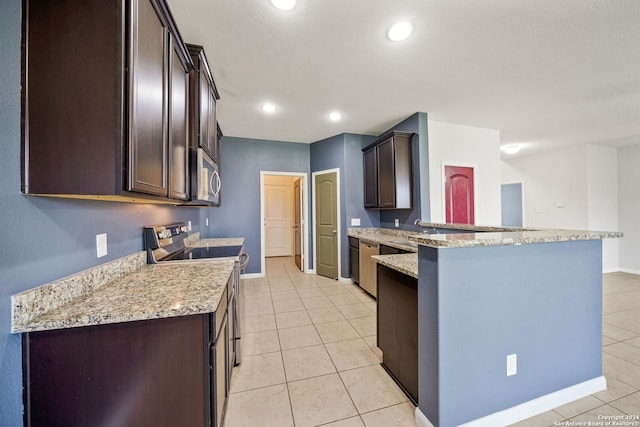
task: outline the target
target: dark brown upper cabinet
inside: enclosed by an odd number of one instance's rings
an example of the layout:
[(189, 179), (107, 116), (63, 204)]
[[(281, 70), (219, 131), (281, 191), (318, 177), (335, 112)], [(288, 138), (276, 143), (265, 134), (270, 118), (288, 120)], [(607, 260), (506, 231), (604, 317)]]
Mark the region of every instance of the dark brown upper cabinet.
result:
[(194, 67), (190, 77), (191, 91), (190, 95), (191, 109), (192, 113), (190, 117), (191, 145), (194, 148), (203, 148), (218, 166), (220, 163), (220, 148), (219, 128), (217, 125), (216, 104), (220, 97), (215, 84), (203, 46), (186, 44), (193, 63)]
[(23, 193), (112, 200), (133, 200), (177, 203), (188, 199), (188, 74), (193, 65), (166, 3), (162, 0), (23, 0), (23, 79), (22, 104), (23, 126), (22, 189)]
[(379, 209), (411, 209), (413, 205), (413, 186), (412, 133), (393, 131), (382, 136), (375, 142), (363, 149), (364, 193), (364, 207)]

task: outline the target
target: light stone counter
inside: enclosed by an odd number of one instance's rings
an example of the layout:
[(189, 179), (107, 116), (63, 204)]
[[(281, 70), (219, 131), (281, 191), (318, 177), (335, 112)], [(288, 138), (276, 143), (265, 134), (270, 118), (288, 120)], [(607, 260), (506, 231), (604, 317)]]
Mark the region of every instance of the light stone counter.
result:
[(417, 251), (417, 248), (393, 242), (400, 240), (408, 240), (424, 246), (436, 248), (514, 245), (583, 240), (596, 240), (608, 238), (622, 238), (624, 233), (618, 232), (589, 231), (579, 230), (563, 230), (553, 229), (545, 230), (525, 229), (509, 227), (499, 227), (479, 226), (464, 224), (453, 224), (419, 223), (423, 228), (442, 229), (468, 231), (454, 234), (436, 233), (422, 233), (382, 228), (348, 228), (348, 236), (355, 237), (368, 242), (383, 244), (410, 251)]
[(620, 238), (624, 234), (620, 232), (609, 232), (574, 230), (524, 230), (520, 231), (488, 232), (449, 234), (414, 234), (409, 236), (409, 240), (417, 242), (420, 245), (437, 248), (458, 247), (497, 246), (506, 245), (515, 245), (571, 241), (584, 240), (598, 240), (608, 238)]
[[(405, 241), (410, 241), (420, 245), (436, 248), (514, 245), (583, 240), (597, 240), (607, 238), (617, 238), (622, 237), (624, 233), (616, 232), (584, 231), (580, 230), (540, 230), (505, 227), (480, 226), (460, 224), (419, 223), (423, 229), (442, 229), (466, 231), (453, 234), (431, 234), (383, 228), (348, 228), (348, 236), (357, 238), (365, 242), (381, 244), (412, 252), (417, 252), (417, 246), (408, 246)], [(381, 255), (372, 257), (379, 263), (413, 277), (418, 278), (417, 258), (416, 254), (402, 254), (398, 255)]]
[(387, 245), (399, 249), (411, 252), (417, 252), (417, 245), (409, 245), (397, 242), (401, 241), (405, 241), (408, 243), (409, 236), (417, 233), (399, 230), (380, 228), (348, 228), (348, 236), (357, 238), (365, 242)]
[[(152, 265), (145, 264), (146, 252), (139, 252), (132, 255), (121, 258), (12, 296), (12, 333), (16, 333), (85, 326), (206, 313), (216, 311), (221, 296), (234, 268), (234, 261), (229, 259), (204, 262), (176, 262)], [(244, 238), (228, 239), (205, 239), (192, 241), (193, 246), (222, 246), (243, 244)]]
[(405, 254), (381, 255), (370, 257), (380, 264), (412, 277), (418, 279), (418, 257), (417, 253), (409, 253)]
[(240, 237), (236, 238), (209, 238), (199, 239), (199, 231), (188, 237), (185, 241), (185, 246), (190, 247), (209, 247), (232, 246), (239, 246), (244, 245), (244, 238)]

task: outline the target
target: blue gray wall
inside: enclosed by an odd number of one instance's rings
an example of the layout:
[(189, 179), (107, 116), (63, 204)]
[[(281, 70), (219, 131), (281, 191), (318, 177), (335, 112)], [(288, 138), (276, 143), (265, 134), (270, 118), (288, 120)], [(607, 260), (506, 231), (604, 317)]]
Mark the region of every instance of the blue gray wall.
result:
[(202, 210), (201, 222), (205, 228), (205, 218), (209, 216), (209, 225), (202, 237), (245, 237), (245, 250), (250, 254), (250, 261), (245, 273), (259, 273), (261, 269), (261, 252), (260, 173), (262, 171), (307, 173), (309, 181), (311, 181), (309, 169), (309, 145), (296, 143), (229, 137), (223, 137), (221, 141), (221, 173), (223, 182), (221, 207)]
[[(312, 173), (332, 169), (340, 169), (338, 185), (340, 197), (338, 214), (340, 223), (339, 234), (341, 238), (340, 248), (341, 266), (340, 277), (349, 277), (348, 258), (348, 240), (346, 237), (346, 201), (348, 197), (346, 193), (345, 164), (344, 135), (340, 134), (314, 143), (310, 145), (310, 167)], [(311, 227), (315, 227), (313, 220), (313, 214), (310, 212), (309, 222)], [(315, 200), (315, 188), (310, 188), (311, 199)], [(314, 248), (310, 250), (311, 259), (313, 259), (313, 253)], [(310, 209), (312, 209), (313, 204), (310, 204)], [(311, 184), (313, 187), (313, 181), (311, 178)]]
[(399, 229), (414, 231), (418, 229), (413, 224), (416, 219), (422, 219), (426, 221), (430, 218), (429, 197), (428, 143), (427, 122), (427, 113), (416, 113), (388, 130), (392, 130), (415, 133), (412, 144), (413, 152), (413, 209), (393, 210), (380, 210), (380, 227), (387, 228), (395, 228), (395, 219), (399, 219)]
[(360, 218), (361, 227), (376, 227), (395, 228), (395, 218), (399, 219), (400, 229), (413, 231), (419, 229), (413, 224), (416, 219), (429, 220), (428, 150), (427, 113), (416, 113), (388, 130), (395, 130), (414, 133), (413, 145), (413, 192), (414, 196), (413, 209), (395, 210), (364, 209), (362, 149), (375, 141), (378, 137), (354, 134), (341, 134), (311, 144), (310, 155), (311, 172), (340, 168), (340, 181), (341, 207), (340, 211), (341, 231), (341, 277), (350, 278), (348, 242), (346, 238), (346, 229), (351, 226), (351, 218)]
[(352, 134), (340, 134), (311, 144), (310, 153), (311, 173), (331, 169), (340, 169), (340, 209), (339, 213), (341, 228), (340, 227), (341, 245), (340, 249), (341, 263), (340, 276), (344, 278), (350, 277), (349, 260), (349, 249), (347, 235), (347, 231), (352, 218), (360, 218), (362, 227), (379, 227), (379, 211), (364, 209), (362, 148), (374, 141), (377, 137)]
[[(21, 2), (12, 0), (0, 0), (0, 105), (0, 217), (2, 221), (2, 239), (10, 245), (2, 244), (0, 250), (0, 425), (22, 426), (23, 405), (22, 400), (22, 365), (21, 336), (9, 334), (11, 321), (10, 299), (11, 295), (143, 249), (142, 230), (143, 225), (191, 220), (195, 230), (199, 229), (199, 209), (106, 202), (43, 198), (23, 195), (20, 191), (20, 124)], [(108, 256), (96, 259), (95, 234), (108, 233)]]
[(346, 204), (346, 226), (350, 228), (351, 218), (359, 218), (361, 222), (361, 227), (380, 227), (380, 211), (368, 209), (364, 209), (364, 189), (363, 160), (362, 149), (375, 141), (378, 137), (353, 134), (344, 134), (345, 169), (344, 176), (347, 197)]
[[(602, 245), (600, 240), (505, 246), (437, 249), (420, 246), (419, 251), (419, 265), (420, 275), (418, 287), (419, 329), (419, 407), (436, 427), (455, 426), (514, 406), (532, 399), (602, 376), (602, 274)], [(518, 374), (506, 377), (506, 355), (517, 353)]]

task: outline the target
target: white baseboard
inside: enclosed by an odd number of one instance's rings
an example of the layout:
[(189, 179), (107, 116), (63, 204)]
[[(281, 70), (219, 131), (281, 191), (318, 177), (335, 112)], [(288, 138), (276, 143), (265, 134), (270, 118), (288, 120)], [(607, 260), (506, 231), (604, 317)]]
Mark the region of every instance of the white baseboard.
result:
[(241, 278), (244, 279), (249, 279), (260, 278), (265, 277), (265, 274), (261, 273), (249, 273), (247, 274), (241, 274)]
[(339, 277), (338, 280), (341, 283), (349, 284), (353, 284), (353, 282), (351, 278), (349, 278)]
[(433, 425), (421, 411), (418, 406), (417, 408), (416, 406), (415, 413), (415, 420), (419, 427), (434, 427)]
[(626, 273), (640, 275), (640, 270), (630, 269), (625, 268), (621, 268), (616, 271), (618, 271)]
[[(468, 422), (460, 425), (459, 427), (486, 427), (507, 426), (582, 398), (607, 389), (605, 376), (601, 376), (537, 398), (498, 412)], [(415, 419), (420, 427), (433, 427), (425, 415), (421, 412), (419, 408), (416, 408)]]

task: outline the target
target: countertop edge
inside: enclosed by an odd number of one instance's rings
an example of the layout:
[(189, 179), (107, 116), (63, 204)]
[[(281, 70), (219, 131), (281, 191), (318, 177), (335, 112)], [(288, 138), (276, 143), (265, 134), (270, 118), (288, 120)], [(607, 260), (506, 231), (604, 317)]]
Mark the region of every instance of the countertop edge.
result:
[(377, 263), (414, 278), (419, 279), (418, 270), (418, 262), (417, 253), (408, 253), (406, 254), (376, 255), (370, 257), (377, 262)]
[[(388, 245), (415, 252), (418, 249), (392, 243), (394, 239), (403, 239), (415, 242), (419, 245), (434, 248), (453, 248), (487, 246), (515, 245), (586, 240), (597, 240), (623, 237), (623, 232), (555, 229), (544, 230), (491, 227), (478, 226), (476, 232), (449, 234), (427, 234), (402, 230), (369, 227), (357, 228), (348, 228), (347, 235), (368, 242)], [(456, 224), (443, 224), (421, 223), (438, 228), (455, 228), (468, 231), (475, 226)]]
[(427, 235), (417, 234), (409, 236), (409, 240), (414, 241), (420, 245), (435, 248), (453, 248), (487, 246), (514, 245), (546, 243), (575, 241), (584, 240), (600, 240), (608, 238), (618, 238), (623, 237), (623, 233), (619, 232), (608, 232), (573, 230), (526, 230), (518, 232), (490, 232), (455, 234), (429, 234)]

